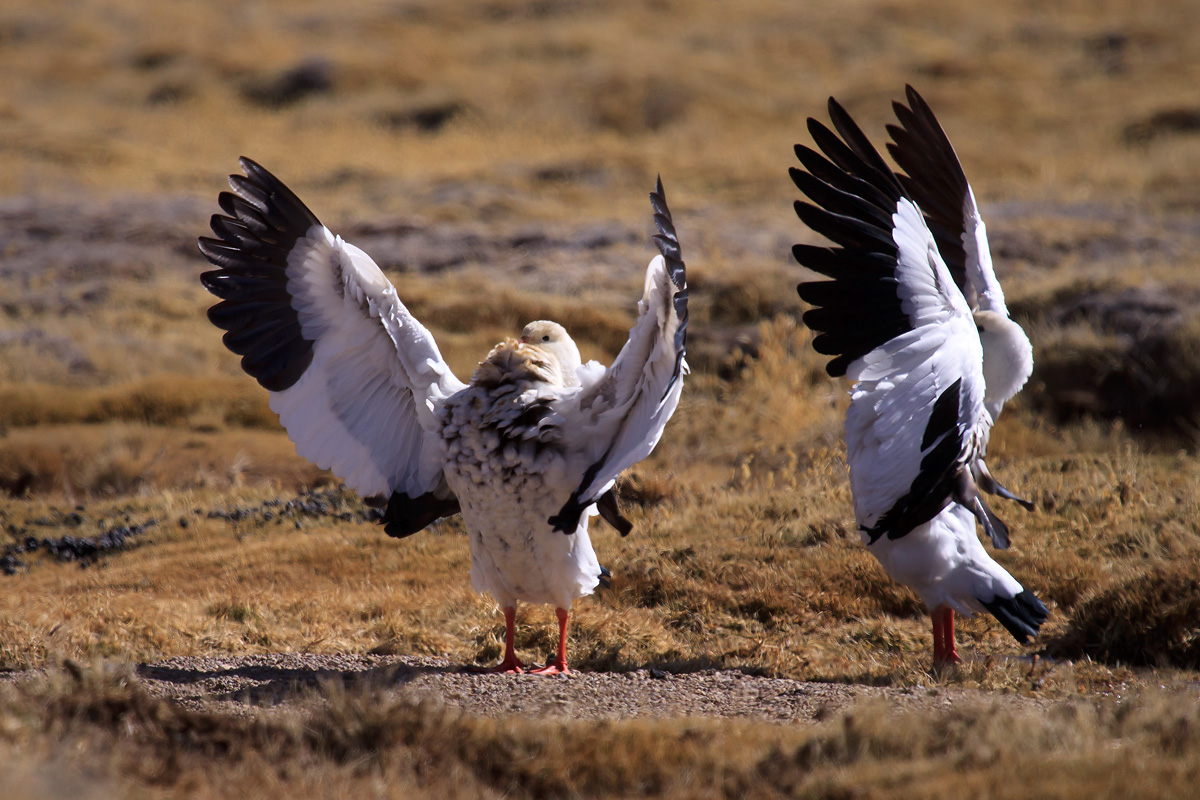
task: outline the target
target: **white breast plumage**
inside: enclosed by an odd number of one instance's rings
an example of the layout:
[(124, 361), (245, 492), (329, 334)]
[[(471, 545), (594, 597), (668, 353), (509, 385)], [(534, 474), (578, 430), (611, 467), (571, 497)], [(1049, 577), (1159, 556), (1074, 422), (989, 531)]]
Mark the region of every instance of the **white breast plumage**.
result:
[(570, 536), (548, 531), (546, 520), (555, 513), (574, 486), (567, 472), (559, 428), (562, 418), (553, 410), (564, 389), (551, 357), (534, 346), (511, 339), (497, 346), (477, 369), (468, 388), (447, 400), (441, 411), (446, 457), (445, 475), (460, 504), (470, 533), (473, 587), (478, 591), (491, 593), (504, 608), (519, 600), (569, 609), (573, 600), (592, 593), (600, 581), (601, 569), (588, 538), (586, 513)]

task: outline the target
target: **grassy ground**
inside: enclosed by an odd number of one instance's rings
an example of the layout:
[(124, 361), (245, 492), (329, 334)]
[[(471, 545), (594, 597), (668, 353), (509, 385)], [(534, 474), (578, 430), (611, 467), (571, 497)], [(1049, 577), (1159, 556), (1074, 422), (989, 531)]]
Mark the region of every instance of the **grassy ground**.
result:
[[(429, 2), (134, 4), (54, 1), (0, 11), (0, 416), (0, 546), (143, 526), (128, 548), (83, 568), (37, 549), (0, 582), (0, 669), (48, 668), (46, 679), (0, 687), (0, 774), (26, 796), (220, 796), (243, 784), (305, 796), (349, 791), (439, 796), (930, 794), (1183, 796), (1195, 781), (1200, 725), (1200, 531), (1198, 255), (1200, 7), (1187, 2), (950, 3), (845, 2), (826, 8), (775, 0), (745, 3)], [(121, 665), (172, 656), (290, 651), (440, 654), (465, 662), (497, 659), (503, 626), (491, 600), (470, 592), (466, 544), (456, 520), (405, 541), (388, 540), (333, 478), (298, 460), (255, 386), (206, 320), (195, 241), (238, 154), (254, 156), (294, 186), (323, 220), (377, 256), (462, 377), (495, 341), (537, 316), (562, 320), (589, 356), (607, 360), (619, 349), (650, 252), (646, 192), (662, 173), (690, 269), (693, 378), (658, 450), (621, 487), (636, 533), (624, 540), (599, 522), (594, 542), (615, 586), (579, 604), (572, 628), (572, 665), (584, 670), (734, 668), (790, 678), (897, 686), (983, 688), (997, 705), (898, 721), (874, 707), (803, 730), (718, 721), (552, 725), (470, 718), (351, 694), (265, 720), (196, 715), (145, 696)], [(791, 214), (790, 148), (834, 93), (876, 138), (907, 80), (929, 98), (960, 152), (985, 213), (1009, 302), (1034, 341), (1039, 370), (993, 434), (991, 463), (1002, 481), (1038, 502), (1036, 514), (1005, 507), (1015, 547), (997, 557), (1052, 608), (1040, 643), (1023, 651), (989, 618), (961, 624), (965, 665), (944, 677), (928, 673), (930, 634), (918, 600), (888, 580), (854, 535), (840, 436), (844, 388), (826, 378), (800, 327), (788, 246), (809, 236)], [(550, 609), (524, 611), (517, 649), (536, 659), (552, 647)], [(1064, 701), (1049, 717), (1002, 704), (1014, 693)], [(65, 660), (93, 665), (75, 677), (57, 667)]]
[[(880, 704), (868, 704), (808, 727), (778, 726), (743, 721), (665, 720), (591, 724), (472, 717), (429, 703), (396, 703), (379, 694), (330, 691), (331, 702), (269, 715), (230, 717), (187, 710), (145, 695), (128, 672), (60, 674), (15, 688), (0, 685), (6, 756), (19, 755), (6, 770), (6, 794), (17, 798), (54, 796), (221, 797), (232, 793), (334, 796), (365, 793), (377, 797), (788, 797), (868, 795), (874, 797), (1186, 797), (1195, 783), (1200, 742), (1194, 710), (1180, 705), (1177, 697), (1153, 691), (1102, 706), (1076, 699), (1049, 712), (996, 703), (962, 704), (942, 714), (892, 714)], [(48, 736), (29, 735), (26, 719), (53, 719)]]

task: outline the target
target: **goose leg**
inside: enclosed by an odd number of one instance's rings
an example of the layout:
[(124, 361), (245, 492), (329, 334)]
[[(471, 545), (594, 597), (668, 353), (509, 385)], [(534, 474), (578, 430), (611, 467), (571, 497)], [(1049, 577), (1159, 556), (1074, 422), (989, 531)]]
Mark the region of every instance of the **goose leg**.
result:
[(984, 461), (980, 458), (976, 463), (976, 479), (978, 486), (988, 493), (1016, 502), (1026, 509), (1031, 511), (1035, 509), (1035, 503), (1015, 495), (992, 476)]
[(506, 625), (505, 648), (505, 654), (502, 661), (487, 671), (498, 673), (523, 673), (524, 663), (516, 656), (514, 643), (515, 635), (515, 606), (503, 607)]
[(530, 674), (549, 675), (568, 674), (566, 651), (568, 615), (567, 610), (560, 607), (555, 609), (559, 625), (560, 636), (557, 656), (543, 667), (530, 670)]
[(960, 658), (957, 652), (956, 645), (956, 637), (954, 625), (955, 616), (952, 609), (946, 607), (943, 622), (944, 629), (943, 634), (944, 646), (945, 650), (944, 657), (945, 662), (949, 665), (960, 663)]
[(931, 613), (934, 641), (934, 667), (939, 669), (959, 663), (960, 659), (957, 653), (954, 628), (954, 613), (952, 609), (946, 606), (940, 606)]

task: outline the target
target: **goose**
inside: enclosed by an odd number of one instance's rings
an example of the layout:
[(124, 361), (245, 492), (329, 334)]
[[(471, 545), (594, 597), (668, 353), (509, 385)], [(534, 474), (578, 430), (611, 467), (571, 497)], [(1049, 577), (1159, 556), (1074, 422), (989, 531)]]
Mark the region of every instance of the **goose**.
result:
[(201, 275), (202, 285), (220, 300), (207, 313), (242, 366), (270, 395), (269, 403), (301, 456), (334, 473), (369, 502), (382, 508), (385, 533), (403, 539), (441, 518), (460, 513), (469, 536), (472, 588), (491, 595), (503, 610), (506, 628), (504, 657), (492, 670), (517, 674), (525, 669), (514, 648), (516, 602), (554, 605), (559, 625), (559, 649), (536, 674), (567, 674), (567, 622), (573, 600), (591, 594), (606, 577), (588, 536), (588, 518), (598, 513), (626, 535), (632, 527), (617, 508), (613, 485), (622, 471), (651, 454), (679, 401), (686, 372), (687, 287), (684, 263), (660, 178), (650, 196), (659, 254), (648, 265), (635, 324), (611, 367), (581, 360), (579, 349), (560, 323), (538, 319), (492, 348), (466, 384), (452, 373), (430, 332), (411, 314), (372, 257), (329, 230), (285, 184), (253, 160), (241, 158), (242, 175), (231, 175), (210, 224), (215, 237), (200, 237), (199, 250), (216, 268)]
[(893, 579), (914, 588), (931, 613), (935, 667), (958, 663), (953, 614), (991, 613), (1022, 644), (1036, 635), (1048, 612), (1043, 603), (989, 556), (976, 533), (977, 520), (997, 550), (1010, 546), (1009, 528), (990, 509), (982, 493), (996, 494), (1032, 510), (1033, 504), (1014, 495), (993, 477), (984, 460), (991, 428), (1002, 408), (1025, 384), (1033, 367), (1032, 347), (1022, 328), (1010, 318), (992, 266), (985, 226), (957, 155), (927, 102), (910, 86), (906, 87), (907, 104), (892, 103), (899, 124), (886, 126), (892, 139), (887, 148), (903, 173), (894, 173), (843, 107), (831, 96), (827, 108), (836, 133), (811, 117), (807, 127), (820, 152), (799, 144), (794, 148), (802, 168), (789, 169), (795, 186), (811, 201), (794, 204), (799, 219), (836, 246), (794, 245), (797, 262), (830, 280), (802, 281), (797, 292), (813, 308), (802, 314), (817, 352), (829, 356), (826, 373), (852, 381), (844, 431), (855, 515), (861, 539)]

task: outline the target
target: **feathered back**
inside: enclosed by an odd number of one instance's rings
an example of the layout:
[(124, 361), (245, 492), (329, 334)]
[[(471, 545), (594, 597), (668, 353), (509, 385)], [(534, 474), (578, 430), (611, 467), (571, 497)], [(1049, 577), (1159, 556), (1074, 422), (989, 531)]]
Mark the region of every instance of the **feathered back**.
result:
[(472, 385), (487, 388), (493, 388), (505, 383), (516, 383), (522, 381), (539, 381), (558, 386), (566, 384), (555, 359), (542, 350), (510, 337), (493, 347), (484, 361), (480, 362), (471, 379)]

